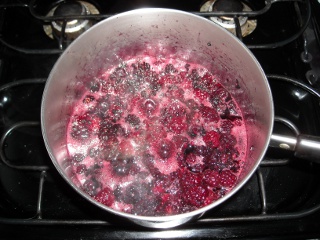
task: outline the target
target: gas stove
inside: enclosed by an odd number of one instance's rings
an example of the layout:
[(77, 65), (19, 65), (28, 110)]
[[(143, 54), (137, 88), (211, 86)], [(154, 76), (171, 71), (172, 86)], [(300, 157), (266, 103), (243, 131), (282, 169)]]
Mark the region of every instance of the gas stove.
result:
[(261, 0), (249, 1), (228, 0), (190, 1), (184, 2), (171, 0), (133, 1), (75, 1), (33, 0), (7, 1), (1, 0), (0, 5), (0, 130), (1, 137), (0, 156), (0, 220), (1, 238), (6, 239), (22, 238), (27, 239), (108, 239), (211, 238), (272, 238), (276, 239), (311, 238), (320, 237), (320, 166), (318, 162), (298, 159), (291, 152), (270, 147), (257, 172), (243, 188), (230, 199), (218, 207), (207, 212), (197, 220), (172, 229), (158, 230), (141, 227), (102, 211), (88, 202), (75, 192), (59, 175), (51, 162), (44, 145), (40, 127), (40, 105), (45, 82), (56, 60), (71, 42), (96, 23), (117, 13), (143, 7), (157, 7), (183, 10), (209, 19), (225, 28), (239, 38), (256, 56), (267, 76), (273, 94), (276, 118), (274, 132), (293, 136), (300, 133), (320, 136), (320, 3), (315, 0)]

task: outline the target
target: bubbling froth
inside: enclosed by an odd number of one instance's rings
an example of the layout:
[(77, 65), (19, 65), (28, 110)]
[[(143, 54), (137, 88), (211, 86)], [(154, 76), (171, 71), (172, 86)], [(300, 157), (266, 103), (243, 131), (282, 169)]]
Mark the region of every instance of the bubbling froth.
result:
[(80, 184), (81, 189), (97, 201), (116, 210), (142, 216), (164, 216), (189, 212), (210, 204), (223, 196), (232, 189), (236, 182), (246, 157), (246, 130), (241, 111), (229, 92), (219, 83), (219, 78), (200, 65), (189, 64), (182, 60), (172, 59), (161, 61), (148, 57), (141, 56), (130, 60), (105, 72), (91, 81), (81, 100), (75, 104), (67, 129), (67, 145), (74, 175)]

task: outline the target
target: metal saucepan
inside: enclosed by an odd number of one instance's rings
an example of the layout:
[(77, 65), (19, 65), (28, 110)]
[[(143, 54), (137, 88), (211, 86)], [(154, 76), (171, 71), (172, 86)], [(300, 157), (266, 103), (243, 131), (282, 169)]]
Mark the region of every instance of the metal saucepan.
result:
[[(92, 203), (103, 209), (115, 214), (129, 219), (138, 224), (149, 227), (162, 228), (177, 226), (192, 219), (200, 217), (204, 212), (211, 209), (225, 201), (235, 193), (245, 184), (255, 171), (263, 157), (267, 149), (273, 128), (274, 116), (272, 95), (264, 72), (251, 52), (236, 38), (231, 34), (208, 20), (198, 16), (180, 11), (165, 9), (141, 9), (123, 13), (107, 19), (97, 24), (73, 42), (64, 52), (56, 63), (50, 74), (46, 84), (42, 100), (41, 115), (42, 132), (48, 152), (56, 168), (66, 181), (82, 196)], [(81, 87), (105, 70), (113, 66), (117, 66), (126, 59), (143, 53), (153, 55), (157, 54), (169, 58), (182, 58), (189, 62), (200, 63), (210, 71), (221, 72), (221, 79), (222, 83), (238, 102), (243, 114), (247, 130), (247, 159), (242, 171), (234, 188), (222, 198), (209, 205), (192, 212), (170, 216), (153, 217), (139, 216), (116, 211), (94, 200), (73, 183), (71, 173), (68, 165), (64, 165), (63, 161), (69, 157), (66, 144), (66, 129), (73, 106), (81, 94)]]

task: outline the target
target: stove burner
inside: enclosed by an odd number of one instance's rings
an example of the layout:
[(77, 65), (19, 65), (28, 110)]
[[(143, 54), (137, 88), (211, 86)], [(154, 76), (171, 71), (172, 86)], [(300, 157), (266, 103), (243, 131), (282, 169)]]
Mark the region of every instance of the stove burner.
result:
[(57, 7), (54, 11), (54, 15), (57, 16), (61, 16), (78, 15), (86, 15), (86, 10), (84, 6), (79, 2), (73, 2), (67, 1), (69, 2), (64, 2), (57, 6)]
[(238, 12), (243, 11), (244, 6), (243, 5), (240, 1), (234, 0), (216, 0), (213, 5), (213, 11), (217, 11), (234, 12)]
[[(252, 9), (246, 4), (241, 1), (237, 0), (209, 0), (202, 5), (200, 9), (201, 12), (233, 12), (252, 11)], [(235, 35), (236, 35), (236, 25), (233, 18), (228, 16), (223, 16), (219, 17), (210, 17), (210, 20), (221, 26), (229, 31)], [(245, 37), (253, 32), (257, 25), (257, 21), (254, 19), (250, 19), (245, 16), (238, 17), (241, 28), (242, 36)]]
[[(59, 4), (50, 10), (47, 15), (48, 17), (55, 16), (61, 16), (82, 15), (99, 14), (98, 10), (95, 6), (90, 3), (83, 1), (66, 1)], [(89, 29), (95, 22), (91, 20), (81, 19), (71, 20), (66, 22), (65, 26), (65, 30), (64, 41), (68, 42), (72, 41), (85, 31)], [(44, 25), (44, 30), (47, 35), (52, 39), (56, 38), (60, 39), (64, 23), (63, 21), (54, 21), (49, 25)]]

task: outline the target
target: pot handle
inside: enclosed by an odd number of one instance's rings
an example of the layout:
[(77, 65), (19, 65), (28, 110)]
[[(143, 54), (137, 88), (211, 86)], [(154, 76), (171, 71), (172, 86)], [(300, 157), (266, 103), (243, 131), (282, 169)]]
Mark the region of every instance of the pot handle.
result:
[(312, 161), (319, 162), (320, 164), (320, 137), (308, 135), (300, 134), (295, 137), (286, 136), (278, 134), (272, 134), (271, 137), (269, 145), (271, 147), (281, 148), (282, 149), (294, 151), (294, 155), (299, 158), (308, 159)]

